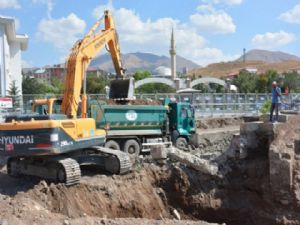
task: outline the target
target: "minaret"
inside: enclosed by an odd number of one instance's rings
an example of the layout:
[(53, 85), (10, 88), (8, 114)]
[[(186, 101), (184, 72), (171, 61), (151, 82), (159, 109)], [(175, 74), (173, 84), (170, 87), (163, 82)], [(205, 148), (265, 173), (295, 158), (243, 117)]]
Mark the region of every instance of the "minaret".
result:
[(171, 62), (171, 76), (172, 80), (175, 80), (176, 78), (176, 48), (175, 46), (174, 31), (172, 27), (171, 40), (171, 44), (169, 54), (170, 52)]

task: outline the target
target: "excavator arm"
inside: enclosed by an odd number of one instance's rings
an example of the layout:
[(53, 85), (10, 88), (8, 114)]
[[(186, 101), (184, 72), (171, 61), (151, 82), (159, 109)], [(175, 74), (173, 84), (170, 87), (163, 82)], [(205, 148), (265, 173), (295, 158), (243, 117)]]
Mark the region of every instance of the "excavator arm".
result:
[[(124, 71), (122, 67), (120, 49), (118, 41), (118, 38), (113, 19), (111, 14), (109, 11), (105, 11), (104, 16), (104, 22), (105, 26), (104, 29), (96, 33), (96, 31), (99, 27), (102, 21), (98, 20), (84, 38), (76, 43), (72, 49), (67, 61), (66, 65), (67, 69), (67, 73), (65, 79), (65, 86), (62, 104), (62, 112), (70, 118), (76, 118), (77, 114), (78, 106), (80, 99), (81, 91), (85, 77), (86, 76), (85, 72), (92, 59), (107, 45), (112, 58), (116, 73), (117, 78), (124, 77)], [(86, 119), (86, 95), (85, 90), (82, 96), (82, 117)]]

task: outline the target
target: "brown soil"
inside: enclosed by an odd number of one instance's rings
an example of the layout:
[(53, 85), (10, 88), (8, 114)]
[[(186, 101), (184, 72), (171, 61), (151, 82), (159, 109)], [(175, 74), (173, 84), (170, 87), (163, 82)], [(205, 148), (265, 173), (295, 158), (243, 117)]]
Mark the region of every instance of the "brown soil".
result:
[[(268, 154), (249, 154), (252, 156), (242, 160), (231, 158), (222, 159), (218, 162), (220, 174), (216, 176), (209, 176), (176, 163), (170, 162), (163, 166), (145, 163), (138, 165), (132, 173), (122, 176), (91, 175), (89, 171), (85, 173), (80, 184), (70, 187), (59, 184), (51, 184), (31, 178), (12, 178), (6, 175), (5, 169), (0, 172), (0, 224), (66, 224), (175, 224), (189, 224), (210, 225), (202, 220), (212, 223), (225, 223), (229, 225), (300, 225), (299, 206), (298, 200), (299, 192), (299, 180), (295, 179), (292, 188), (292, 197), (294, 201), (287, 205), (281, 204), (272, 193), (270, 183)], [(291, 120), (280, 128), (273, 143), (282, 148), (289, 148), (290, 143), (298, 144), (300, 117)], [(295, 157), (293, 169), (295, 176), (298, 174), (300, 157)], [(183, 221), (174, 220), (175, 216), (174, 209), (178, 212)], [(296, 155), (300, 149), (296, 146)], [(265, 150), (266, 146), (260, 146)]]
[(159, 105), (163, 104), (160, 102), (162, 101), (149, 99), (147, 100), (143, 99), (139, 99), (128, 101), (130, 102), (126, 101), (117, 101), (109, 99), (107, 100), (102, 100), (99, 102), (107, 103), (105, 104), (112, 105), (124, 105), (122, 104), (131, 105)]
[(244, 121), (243, 118), (239, 117), (231, 117), (227, 118), (209, 118), (201, 119), (197, 121), (197, 128), (202, 129), (206, 129), (223, 128), (229, 126), (237, 126), (241, 124)]
[[(82, 179), (81, 183), (75, 186), (67, 187), (61, 184), (48, 184), (44, 181), (39, 182), (38, 180), (31, 178), (12, 178), (7, 176), (4, 171), (1, 172), (0, 177), (4, 182), (0, 184), (0, 224), (6, 221), (10, 224), (63, 224), (67, 219), (67, 224), (99, 224), (129, 224), (136, 223), (134, 218), (142, 218), (146, 220), (136, 220), (137, 224), (189, 224), (210, 225), (201, 221), (174, 221), (173, 207), (169, 206), (165, 191), (156, 184), (161, 175), (165, 173), (169, 168), (162, 171), (160, 167), (148, 165), (139, 171), (123, 176), (115, 176), (98, 175), (91, 177), (86, 175)], [(182, 218), (190, 219), (190, 216), (182, 214)], [(132, 218), (115, 220), (106, 218)]]

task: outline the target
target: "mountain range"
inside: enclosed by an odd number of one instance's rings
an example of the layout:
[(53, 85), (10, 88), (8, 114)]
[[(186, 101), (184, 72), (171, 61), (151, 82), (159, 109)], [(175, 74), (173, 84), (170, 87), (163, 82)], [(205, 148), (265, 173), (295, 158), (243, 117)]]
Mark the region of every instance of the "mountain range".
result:
[(245, 60), (247, 61), (243, 62), (243, 56), (242, 56), (236, 60), (228, 62), (224, 62), (214, 63), (207, 66), (203, 68), (199, 68), (189, 71), (189, 74), (195, 76), (206, 76), (221, 77), (226, 76), (232, 74), (237, 74), (241, 69), (248, 68), (253, 68), (257, 69), (258, 73), (262, 73), (268, 70), (275, 70), (280, 73), (300, 68), (300, 57), (286, 53), (285, 52), (261, 50), (256, 49), (250, 51), (245, 54)]
[[(156, 68), (160, 66), (170, 67), (170, 58), (165, 56), (159, 56), (154, 54), (137, 52), (137, 53), (122, 54), (122, 60), (125, 67), (129, 73), (139, 70), (147, 70), (152, 71)], [(109, 72), (114, 72), (114, 68), (112, 62), (111, 57), (109, 54), (100, 55), (93, 59), (89, 67), (97, 67)], [(189, 69), (188, 70), (197, 68), (201, 67), (199, 65), (189, 60), (177, 55), (176, 57), (177, 63), (177, 71), (181, 72), (185, 68)]]
[[(272, 51), (255, 49), (254, 50), (248, 51), (245, 55), (246, 61), (260, 61), (269, 63), (273, 63), (287, 61), (296, 61), (300, 60), (300, 58), (297, 56), (283, 52), (279, 51)], [(242, 56), (236, 61), (243, 61), (243, 56)]]

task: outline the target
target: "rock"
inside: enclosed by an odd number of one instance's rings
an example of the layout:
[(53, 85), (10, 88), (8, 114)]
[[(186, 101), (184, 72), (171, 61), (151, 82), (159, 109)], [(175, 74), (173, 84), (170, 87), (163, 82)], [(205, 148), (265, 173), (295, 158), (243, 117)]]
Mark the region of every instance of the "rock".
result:
[(282, 200), (284, 199), (280, 200), (280, 203), (284, 205), (288, 205), (290, 202), (287, 200)]
[(172, 213), (177, 220), (181, 220), (181, 217), (179, 213), (175, 208), (174, 210), (173, 208)]
[(194, 168), (196, 170), (200, 171), (205, 174), (213, 175), (217, 175), (218, 171), (218, 166), (215, 164), (214, 164), (207, 160), (202, 159), (196, 156), (186, 152), (184, 152), (174, 147), (170, 148), (168, 148), (168, 156), (172, 159), (176, 160), (186, 165), (187, 166)]
[(9, 225), (7, 220), (2, 220), (1, 222), (0, 220), (0, 224), (3, 225)]
[(294, 148), (294, 143), (288, 143), (287, 142), (286, 147), (290, 148)]
[(64, 220), (63, 223), (63, 225), (69, 225), (69, 223), (70, 225), (69, 220)]
[(159, 160), (166, 159), (167, 157), (167, 152), (166, 148), (162, 145), (154, 145), (156, 146), (151, 146), (150, 149), (151, 149), (150, 151), (151, 157), (155, 160)]

